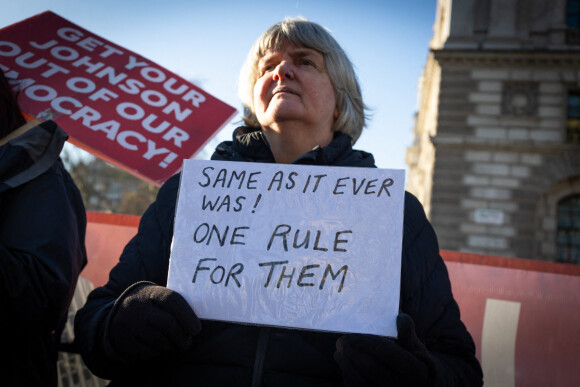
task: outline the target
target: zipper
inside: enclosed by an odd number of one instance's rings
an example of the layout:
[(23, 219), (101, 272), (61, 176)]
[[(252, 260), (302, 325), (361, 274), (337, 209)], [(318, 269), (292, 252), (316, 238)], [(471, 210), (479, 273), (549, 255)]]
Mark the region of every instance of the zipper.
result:
[(260, 387), (262, 383), (263, 369), (271, 330), (268, 326), (264, 328), (260, 328), (257, 344), (256, 353), (255, 357), (253, 371), (251, 387)]

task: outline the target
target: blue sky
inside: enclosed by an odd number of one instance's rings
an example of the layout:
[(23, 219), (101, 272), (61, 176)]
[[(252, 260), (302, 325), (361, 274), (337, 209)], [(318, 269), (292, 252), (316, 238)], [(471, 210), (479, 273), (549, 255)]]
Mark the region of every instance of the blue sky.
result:
[[(435, 16), (436, 0), (421, 0), (343, 1), (339, 0), (247, 1), (210, 0), (206, 1), (166, 0), (115, 1), (111, 0), (1, 0), (0, 27), (4, 27), (46, 10), (50, 10), (88, 30), (147, 58), (188, 80), (240, 111), (241, 107), (237, 94), (237, 80), (239, 71), (252, 44), (266, 28), (288, 16), (303, 16), (327, 27), (349, 55), (357, 71), (365, 102), (370, 109), (371, 119), (355, 147), (373, 153), (380, 168), (406, 169), (405, 153), (412, 140), (413, 115), (417, 109), (417, 84), (427, 58), (429, 41)], [(208, 146), (213, 147), (218, 140), (230, 139), (232, 131), (241, 118), (238, 114), (216, 137)]]

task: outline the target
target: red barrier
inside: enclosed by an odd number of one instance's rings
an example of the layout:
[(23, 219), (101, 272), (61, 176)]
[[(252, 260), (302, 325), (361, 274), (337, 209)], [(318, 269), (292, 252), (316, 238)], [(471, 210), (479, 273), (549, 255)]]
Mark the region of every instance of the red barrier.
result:
[(442, 251), (451, 279), (454, 294), (462, 313), (462, 318), (476, 342), (478, 357), (481, 361), (488, 384), (496, 385), (547, 386), (567, 386), (576, 384), (580, 360), (580, 266), (514, 258), (497, 257)]
[[(580, 266), (522, 259), (471, 254), (448, 251), (440, 251), (449, 271), (454, 295), (461, 309), (462, 319), (473, 337), (477, 347), (477, 355), (483, 365), (486, 385), (519, 386), (566, 386), (575, 384), (580, 366), (580, 277)], [(134, 216), (88, 212), (87, 247), (89, 262), (82, 275), (98, 287), (106, 283), (110, 269), (116, 264), (124, 246), (135, 235), (140, 217)]]
[(81, 275), (92, 282), (94, 287), (103, 286), (108, 280), (109, 272), (117, 263), (124, 247), (136, 233), (140, 217), (138, 216), (102, 213), (87, 211), (87, 225), (86, 246), (88, 258), (88, 262)]

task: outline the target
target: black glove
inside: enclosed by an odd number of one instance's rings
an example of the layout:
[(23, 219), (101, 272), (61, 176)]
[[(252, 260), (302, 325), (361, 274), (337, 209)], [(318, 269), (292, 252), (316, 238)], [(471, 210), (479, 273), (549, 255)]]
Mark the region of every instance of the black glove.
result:
[(337, 341), (337, 348), (334, 354), (334, 358), (341, 370), (343, 378), (344, 386), (426, 386), (429, 380), (429, 370), (431, 365), (430, 354), (416, 335), (413, 321), (410, 316), (401, 313), (397, 318), (397, 325), (399, 337), (397, 341), (387, 338), (369, 335), (353, 334), (341, 336)]
[(167, 288), (148, 282), (139, 282), (127, 289), (117, 300), (109, 318), (105, 333), (105, 350), (108, 355), (130, 363), (152, 360), (160, 356), (174, 354), (185, 351), (191, 346), (194, 337), (201, 329), (200, 321), (185, 299), (178, 293)]

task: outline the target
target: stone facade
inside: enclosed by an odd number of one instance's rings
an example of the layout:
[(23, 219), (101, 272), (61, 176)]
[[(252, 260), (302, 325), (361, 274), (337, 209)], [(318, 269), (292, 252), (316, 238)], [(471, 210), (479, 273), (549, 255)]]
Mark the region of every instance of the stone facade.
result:
[(414, 129), (414, 143), (407, 151), (409, 174), (407, 189), (420, 199), (438, 235), (441, 249), (496, 255), (556, 261), (557, 204), (563, 198), (580, 193), (580, 142), (567, 139), (568, 94), (580, 89), (580, 42), (570, 41), (569, 36), (575, 36), (566, 25), (566, 0), (530, 0), (525, 2), (512, 0), (439, 0), (430, 52), (420, 84), (420, 105)]

